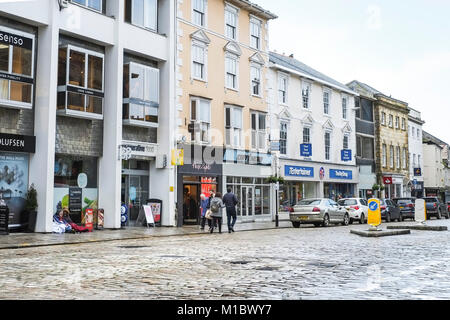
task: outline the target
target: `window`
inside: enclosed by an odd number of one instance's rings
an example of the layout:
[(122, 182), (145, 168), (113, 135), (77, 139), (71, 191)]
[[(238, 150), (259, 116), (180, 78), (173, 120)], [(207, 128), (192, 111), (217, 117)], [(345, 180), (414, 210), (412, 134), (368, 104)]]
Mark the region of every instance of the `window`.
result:
[(304, 127), (303, 130), (303, 143), (305, 144), (309, 144), (310, 142), (310, 128), (306, 127)]
[[(403, 153), (402, 158), (403, 168), (406, 169), (407, 167), (407, 156), (406, 158), (407, 152), (407, 148), (404, 147), (403, 149)], [(420, 163), (420, 156), (418, 156), (419, 161)]]
[[(417, 155), (418, 161), (418, 167), (421, 168), (421, 156), (419, 155)], [(406, 153), (406, 148), (404, 148), (404, 149)]]
[(103, 119), (104, 81), (104, 54), (69, 45), (59, 49), (58, 90), (58, 101), (57, 106), (59, 114), (69, 115), (79, 117), (88, 118)]
[(329, 114), (329, 109), (330, 95), (330, 91), (328, 90), (324, 90), (323, 93), (323, 102), (324, 114)]
[(230, 106), (225, 108), (225, 119), (226, 141), (226, 145), (237, 147), (242, 147), (242, 108), (238, 107), (232, 107)]
[(394, 148), (391, 144), (390, 149), (390, 167), (393, 168), (394, 168)]
[(343, 149), (348, 149), (349, 136), (348, 135), (344, 135), (343, 140)]
[(191, 134), (191, 141), (199, 143), (210, 143), (210, 101), (205, 99), (197, 98), (191, 98), (191, 120), (194, 124), (194, 129)]
[(389, 115), (389, 121), (388, 125), (389, 127), (393, 127), (393, 115)]
[(287, 153), (287, 134), (288, 126), (287, 122), (281, 122), (280, 125), (280, 154), (286, 155)]
[(386, 115), (383, 111), (381, 114), (381, 123), (382, 125), (386, 125)]
[(365, 159), (374, 159), (374, 139), (372, 138), (365, 137), (361, 136), (357, 136), (356, 138), (357, 150), (357, 156), (358, 156)]
[(157, 32), (158, 12), (158, 0), (126, 0), (125, 11), (125, 21), (134, 25), (142, 27)]
[(252, 139), (251, 143), (252, 149), (266, 149), (266, 114), (262, 113), (255, 112), (251, 114)]
[(192, 19), (193, 23), (199, 26), (204, 27), (206, 26), (206, 18), (207, 0), (194, 0), (192, 1), (193, 5)]
[(90, 8), (97, 11), (103, 12), (103, 1), (101, 0), (71, 0), (71, 2), (79, 4)]
[(34, 35), (24, 33), (11, 29), (2, 27), (0, 30), (0, 102), (5, 105), (12, 107), (27, 108), (32, 109), (34, 76)]
[(387, 167), (387, 148), (386, 144), (383, 144), (382, 147), (382, 165), (383, 167)]
[(399, 129), (399, 118), (397, 115), (395, 118), (395, 128), (398, 129)]
[(250, 46), (255, 49), (261, 49), (261, 21), (252, 17), (250, 20)]
[(238, 88), (238, 57), (234, 55), (230, 54), (227, 54), (225, 58), (226, 72), (226, 86), (227, 88), (237, 90)]
[(396, 164), (396, 168), (399, 169), (401, 168), (400, 163), (401, 151), (400, 146), (397, 146), (396, 149), (396, 156), (397, 154), (396, 161), (397, 159)]
[(279, 103), (284, 104), (288, 103), (287, 102), (287, 91), (288, 81), (286, 76), (284, 75), (279, 75), (278, 84), (278, 93)]
[(416, 154), (413, 153), (412, 162), (413, 167), (415, 168), (416, 166)]
[(236, 8), (229, 5), (226, 5), (225, 10), (225, 36), (229, 38), (235, 40), (237, 39), (238, 16), (239, 10)]
[(347, 119), (347, 97), (342, 97), (342, 113), (343, 119)]
[(402, 118), (401, 124), (401, 128), (402, 130), (406, 130), (406, 123), (405, 118)]
[(158, 122), (159, 94), (159, 70), (151, 67), (133, 62), (131, 62), (124, 65), (123, 116), (124, 123), (140, 126), (153, 127), (157, 126)]
[(202, 45), (196, 42), (195, 41), (192, 45), (192, 78), (194, 79), (206, 81), (207, 78), (206, 73), (206, 48)]
[(330, 160), (330, 159), (331, 153), (330, 155), (331, 147), (331, 133), (329, 132), (325, 132), (324, 138), (325, 146), (325, 160)]
[(417, 128), (417, 139), (421, 140), (420, 139), (420, 130), (421, 129)]
[(252, 95), (259, 96), (261, 96), (261, 68), (260, 66), (252, 65), (251, 68), (251, 77)]
[(308, 109), (309, 107), (309, 100), (310, 95), (311, 87), (310, 83), (306, 82), (303, 82), (302, 85), (302, 92), (303, 108)]

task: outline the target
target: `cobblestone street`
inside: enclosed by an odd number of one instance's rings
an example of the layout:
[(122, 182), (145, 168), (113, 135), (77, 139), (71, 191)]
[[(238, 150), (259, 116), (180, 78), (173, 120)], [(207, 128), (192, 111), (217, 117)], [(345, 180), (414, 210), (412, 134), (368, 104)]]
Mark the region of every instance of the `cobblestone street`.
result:
[[(311, 228), (268, 230), (217, 234), (191, 235), (31, 248), (0, 250), (0, 299), (450, 299), (450, 276), (447, 271), (450, 260), (450, 232), (411, 231), (410, 235), (375, 238), (364, 238), (349, 233), (350, 229), (367, 230), (367, 225), (356, 224), (348, 227)], [(450, 220), (431, 220), (428, 224), (450, 226)], [(408, 221), (391, 225), (414, 223)]]

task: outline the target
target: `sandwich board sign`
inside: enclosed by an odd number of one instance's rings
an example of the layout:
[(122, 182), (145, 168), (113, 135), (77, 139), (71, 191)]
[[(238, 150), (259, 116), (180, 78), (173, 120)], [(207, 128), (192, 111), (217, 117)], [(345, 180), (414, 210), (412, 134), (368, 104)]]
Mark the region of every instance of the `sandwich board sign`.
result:
[(143, 207), (146, 219), (147, 225), (148, 226), (149, 224), (153, 224), (154, 227), (155, 225), (155, 223), (151, 207), (147, 205), (144, 205)]
[(368, 200), (368, 207), (369, 205), (368, 213), (368, 224), (374, 227), (381, 225), (381, 215), (380, 204), (380, 200), (372, 198)]
[(426, 207), (425, 200), (421, 199), (416, 199), (415, 202), (415, 221), (420, 223), (424, 223), (426, 220)]

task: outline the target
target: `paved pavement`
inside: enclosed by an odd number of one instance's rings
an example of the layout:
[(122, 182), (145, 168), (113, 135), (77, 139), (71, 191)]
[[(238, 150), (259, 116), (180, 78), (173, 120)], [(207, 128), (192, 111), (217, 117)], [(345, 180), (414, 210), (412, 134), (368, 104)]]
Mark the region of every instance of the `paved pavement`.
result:
[[(447, 270), (450, 260), (450, 231), (437, 232), (412, 230), (410, 235), (376, 238), (364, 238), (350, 233), (350, 229), (365, 230), (368, 226), (356, 224), (348, 227), (338, 226), (323, 228), (303, 227), (299, 229), (289, 228), (218, 234), (197, 234), (167, 237), (151, 237), (140, 239), (0, 250), (0, 299), (346, 299), (450, 299), (450, 277)], [(428, 224), (450, 226), (450, 220), (431, 220)], [(390, 225), (406, 225), (412, 223), (407, 221)]]

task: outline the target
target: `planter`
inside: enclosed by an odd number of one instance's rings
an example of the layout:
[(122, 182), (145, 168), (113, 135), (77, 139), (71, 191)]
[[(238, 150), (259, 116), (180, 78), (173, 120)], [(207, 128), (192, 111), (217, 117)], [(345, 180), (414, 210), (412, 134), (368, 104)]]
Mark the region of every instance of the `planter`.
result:
[(28, 213), (28, 231), (31, 232), (35, 232), (36, 223), (37, 217), (37, 211), (32, 211)]

